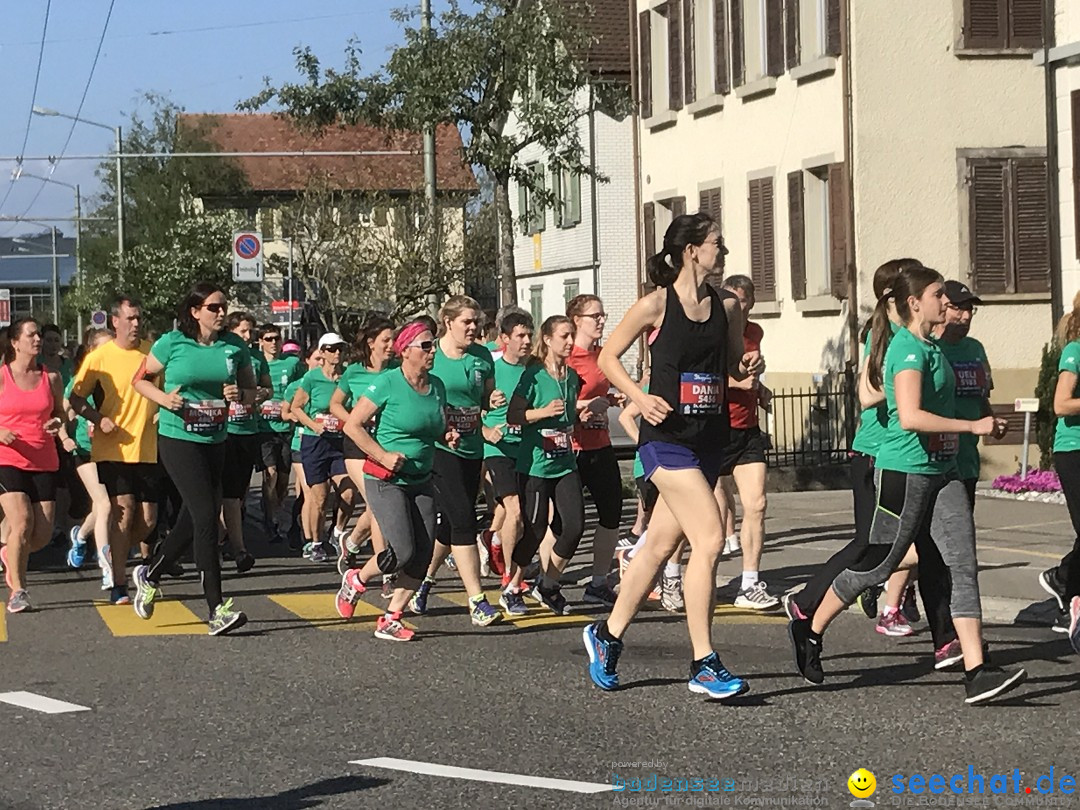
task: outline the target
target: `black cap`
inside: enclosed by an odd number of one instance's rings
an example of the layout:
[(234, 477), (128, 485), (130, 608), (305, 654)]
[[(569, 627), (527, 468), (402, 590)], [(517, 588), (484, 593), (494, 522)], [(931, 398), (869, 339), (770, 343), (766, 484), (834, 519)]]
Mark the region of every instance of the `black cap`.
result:
[(952, 280), (944, 281), (944, 293), (949, 302), (956, 306), (960, 306), (966, 304), (976, 304), (981, 305), (983, 302), (970, 290), (968, 286), (958, 281)]

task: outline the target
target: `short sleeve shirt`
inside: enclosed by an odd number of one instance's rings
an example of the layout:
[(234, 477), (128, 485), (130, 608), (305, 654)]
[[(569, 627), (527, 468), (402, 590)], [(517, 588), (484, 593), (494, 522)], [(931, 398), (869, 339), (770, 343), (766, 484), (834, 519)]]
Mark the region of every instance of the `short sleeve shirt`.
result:
[(577, 466), (571, 438), (576, 418), (576, 406), (580, 385), (579, 378), (573, 369), (567, 368), (563, 379), (555, 380), (543, 366), (538, 363), (529, 366), (523, 373), (514, 394), (525, 399), (527, 409), (540, 409), (558, 398), (564, 401), (564, 410), (559, 416), (547, 418), (535, 423), (522, 426), (522, 436), (516, 466), (517, 471), (538, 478), (560, 478), (576, 470)]
[[(1053, 451), (1058, 452), (1070, 452), (1080, 450), (1080, 415), (1058, 417), (1056, 424)], [(1080, 341), (1072, 341), (1063, 348), (1058, 367), (1059, 373), (1067, 371), (1077, 375), (1077, 382), (1074, 386), (1072, 396), (1077, 397), (1080, 392)]]
[[(227, 429), (228, 435), (256, 435), (260, 430), (260, 406), (254, 404), (248, 405), (238, 402), (230, 402)], [(264, 356), (261, 352), (255, 352), (251, 354), (252, 368), (257, 385), (269, 375), (269, 368)]]
[(286, 434), (292, 431), (293, 423), (281, 419), (281, 404), (286, 398), (285, 392), (289, 385), (303, 375), (299, 358), (295, 355), (281, 355), (267, 362), (267, 370), (269, 375), (272, 391), (271, 397), (262, 403), (260, 410), (260, 431), (265, 432), (272, 432)]
[[(728, 403), (731, 427), (735, 429), (749, 429), (759, 426), (758, 407), (758, 399), (759, 393), (757, 388), (744, 389), (728, 386)], [(747, 321), (744, 331), (744, 352), (760, 351), (763, 337), (763, 329), (759, 324)]]
[(447, 399), (447, 418), (450, 426), (456, 429), (461, 436), (458, 448), (453, 450), (443, 444), (438, 444), (441, 449), (467, 459), (483, 458), (484, 444), (481, 428), (481, 416), (487, 382), (494, 379), (494, 364), (489, 351), (482, 344), (470, 344), (461, 358), (453, 359), (445, 355), (437, 342), (435, 362), (431, 373), (442, 381)]
[[(876, 457), (885, 436), (888, 419), (888, 410), (887, 403), (883, 401), (877, 405), (861, 411), (860, 420), (852, 446), (852, 450), (867, 456)], [(864, 345), (864, 359), (870, 357), (872, 335), (868, 332)], [(894, 323), (890, 322), (893, 337), (902, 328)]]
[(484, 443), (484, 458), (501, 457), (516, 459), (521, 442), (521, 426), (507, 424), (507, 414), (510, 398), (517, 387), (525, 368), (524, 363), (514, 364), (506, 362), (505, 357), (501, 356), (494, 361), (495, 388), (505, 393), (507, 397), (507, 404), (499, 408), (486, 412), (483, 418), (483, 425), (490, 428), (501, 428), (503, 436), (498, 444)]
[(430, 374), (428, 391), (422, 395), (407, 381), (399, 368), (379, 375), (362, 394), (377, 406), (377, 417), (374, 438), (384, 450), (403, 454), (406, 460), (401, 468), (389, 481), (396, 484), (409, 484), (422, 483), (430, 478), (436, 443), (443, 439), (446, 431), (445, 415), (446, 393), (442, 381)]
[[(575, 345), (566, 363), (577, 373), (581, 387), (579, 398), (583, 400), (607, 396), (611, 386), (609, 381), (599, 367), (597, 360), (600, 352), (600, 348), (586, 349)], [(591, 417), (584, 413), (585, 420), (576, 422), (573, 438), (575, 450), (591, 450), (600, 449), (611, 445), (608, 418), (606, 413)]]
[[(986, 404), (993, 386), (990, 368), (983, 345), (976, 339), (966, 336), (954, 344), (946, 340), (938, 340), (937, 344), (953, 369), (956, 381), (956, 418), (973, 421), (980, 419), (987, 413)], [(962, 479), (978, 479), (980, 472), (979, 437), (970, 433), (961, 433), (959, 437), (959, 451), (957, 457), (958, 473)]]

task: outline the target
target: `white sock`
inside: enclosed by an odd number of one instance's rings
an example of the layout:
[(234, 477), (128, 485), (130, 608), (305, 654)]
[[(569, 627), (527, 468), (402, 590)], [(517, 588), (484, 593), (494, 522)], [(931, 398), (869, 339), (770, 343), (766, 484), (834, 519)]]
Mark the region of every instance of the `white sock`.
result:
[(501, 546), (502, 542), (497, 532), (492, 532), (491, 544), (494, 546)]
[(644, 546), (647, 538), (647, 529), (639, 536), (634, 545), (627, 554), (627, 559), (632, 559), (635, 554)]
[(731, 535), (727, 537), (725, 542), (728, 546), (739, 545), (739, 536), (737, 533)]
[(681, 565), (678, 563), (673, 563), (669, 561), (665, 563), (664, 572), (664, 576), (670, 578), (676, 578), (681, 577)]
[(746, 590), (755, 586), (759, 580), (759, 572), (755, 571), (743, 571), (742, 578), (741, 589)]

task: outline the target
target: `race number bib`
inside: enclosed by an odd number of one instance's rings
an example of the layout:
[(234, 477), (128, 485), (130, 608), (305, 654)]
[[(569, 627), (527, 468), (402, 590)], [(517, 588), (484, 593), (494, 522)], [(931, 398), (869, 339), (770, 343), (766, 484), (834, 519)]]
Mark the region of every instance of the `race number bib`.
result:
[(265, 400), (260, 407), (260, 412), (263, 418), (274, 420), (281, 420), (282, 408), (283, 402), (278, 400)]
[(723, 405), (724, 387), (724, 380), (720, 375), (692, 372), (687, 372), (680, 375), (679, 413), (683, 415), (712, 415), (719, 414)]
[(979, 360), (972, 361), (959, 361), (952, 364), (955, 375), (956, 385), (956, 395), (960, 397), (969, 397), (982, 398), (989, 395), (988, 379), (985, 365)]
[(956, 456), (959, 448), (959, 435), (956, 433), (935, 433), (928, 436), (928, 452), (931, 461), (947, 461)]
[(521, 425), (513, 424), (506, 424), (503, 430), (504, 435), (519, 438), (521, 437)]
[(569, 454), (571, 449), (570, 431), (561, 429), (542, 429), (540, 433), (544, 458), (549, 460), (563, 457)]
[(219, 432), (225, 424), (229, 413), (229, 405), (223, 400), (203, 400), (201, 401), (185, 401), (180, 414), (186, 432), (198, 434), (211, 434)]
[(462, 437), (474, 435), (479, 428), (481, 409), (478, 407), (458, 408), (448, 407), (447, 412), (448, 427), (457, 431)]
[(337, 417), (328, 413), (319, 413), (314, 418), (316, 424), (322, 425), (324, 430), (324, 434), (336, 434), (342, 432), (342, 421)]
[(229, 423), (239, 423), (248, 421), (254, 416), (254, 408), (239, 402), (229, 402), (228, 419)]

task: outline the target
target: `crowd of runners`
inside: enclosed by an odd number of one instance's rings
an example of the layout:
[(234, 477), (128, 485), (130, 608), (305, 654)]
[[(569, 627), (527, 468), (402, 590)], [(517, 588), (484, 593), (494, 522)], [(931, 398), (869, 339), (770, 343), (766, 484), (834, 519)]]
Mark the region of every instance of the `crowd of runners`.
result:
[[(333, 598), (337, 614), (349, 620), (364, 593), (375, 588), (386, 605), (374, 636), (408, 642), (415, 633), (401, 617), (425, 614), (442, 565), (453, 569), (466, 590), (470, 622), (481, 627), (538, 608), (562, 616), (573, 609), (560, 584), (586, 530), (585, 492), (597, 512), (583, 602), (611, 612), (583, 630), (590, 680), (603, 691), (617, 689), (624, 635), (647, 600), (685, 615), (692, 649), (688, 688), (713, 699), (733, 698), (750, 687), (720, 661), (712, 639), (719, 559), (741, 553), (742, 573), (733, 605), (752, 611), (785, 610), (797, 671), (811, 684), (823, 683), (822, 637), (834, 618), (856, 601), (885, 636), (908, 636), (919, 616), (916, 587), (929, 625), (935, 669), (962, 668), (967, 703), (987, 701), (1020, 685), (1026, 672), (994, 666), (983, 638), (973, 513), (979, 469), (978, 436), (1002, 436), (1006, 425), (990, 411), (991, 368), (982, 345), (968, 333), (980, 299), (913, 258), (885, 262), (873, 278), (877, 306), (865, 329), (865, 352), (857, 389), (863, 415), (850, 453), (856, 535), (797, 591), (771, 592), (760, 571), (765, 534), (767, 436), (757, 420), (770, 407), (760, 325), (747, 319), (754, 306), (754, 283), (738, 274), (713, 287), (727, 252), (715, 221), (703, 213), (675, 217), (647, 271), (654, 286), (611, 331), (601, 298), (581, 294), (540, 324), (514, 306), (487, 322), (473, 298), (452, 295), (437, 312), (399, 324), (373, 315), (350, 342), (330, 331), (305, 348), (245, 312), (231, 311), (223, 289), (197, 284), (178, 306), (176, 328), (150, 341), (135, 297), (119, 296), (111, 307), (111, 330), (90, 330), (72, 361), (62, 354), (59, 329), (23, 318), (6, 329), (0, 378), (0, 505), (8, 613), (31, 610), (26, 564), (71, 514), (67, 565), (78, 570), (95, 559), (109, 599), (150, 620), (165, 576), (178, 576), (191, 553), (205, 595), (211, 636), (238, 629), (247, 617), (221, 589), (223, 560), (242, 574), (257, 564), (245, 541), (245, 505), (254, 469), (261, 471), (260, 523), (266, 540), (319, 563), (336, 563), (340, 584)], [(1080, 301), (1062, 327), (1054, 459), (1080, 538)], [(1056, 626), (1080, 653), (1080, 539), (1071, 553), (1037, 578), (1061, 611)], [(627, 537), (621, 540), (623, 481), (611, 436), (612, 410), (637, 447), (634, 469), (639, 508)], [(619, 359), (635, 343), (645, 352), (647, 375), (634, 381)], [(483, 580), (498, 577), (497, 597), (490, 600)], [(736, 535), (736, 492), (743, 519)], [(491, 520), (478, 522), (478, 502)]]

